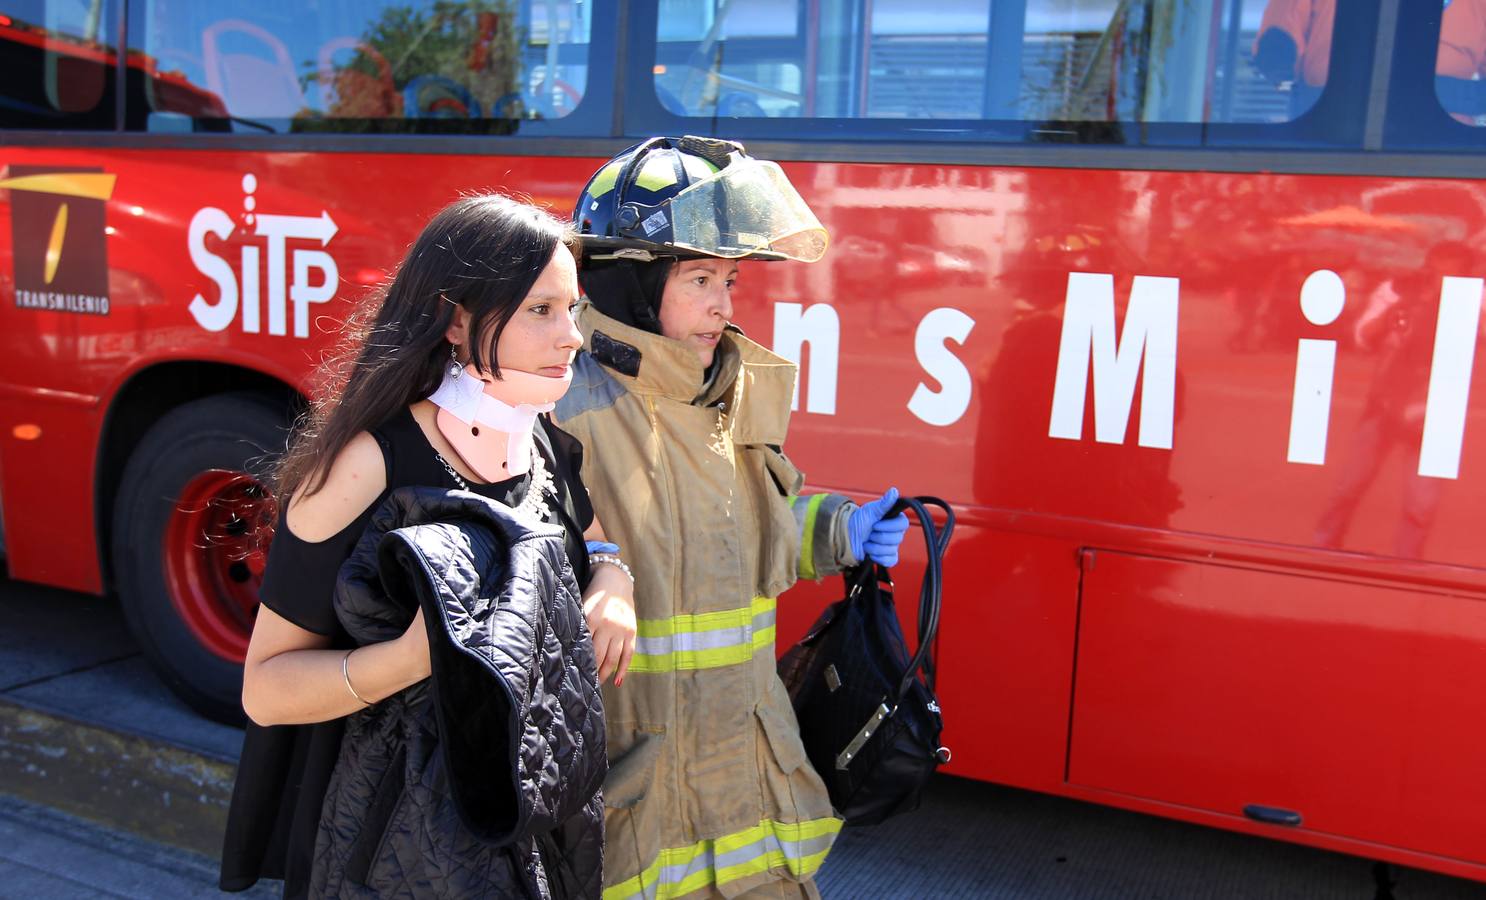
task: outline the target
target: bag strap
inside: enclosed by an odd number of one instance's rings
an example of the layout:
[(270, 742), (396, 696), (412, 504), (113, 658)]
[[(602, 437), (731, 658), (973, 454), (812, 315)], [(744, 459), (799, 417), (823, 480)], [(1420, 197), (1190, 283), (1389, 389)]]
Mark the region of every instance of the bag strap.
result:
[[(919, 672), (923, 670), (926, 687), (932, 692), (935, 687), (935, 667), (933, 653), (942, 607), (942, 561), (954, 529), (955, 515), (948, 503), (935, 496), (902, 497), (889, 512), (888, 517), (911, 509), (918, 519), (925, 538), (927, 555), (924, 577), (921, 585), (918, 621), (918, 647), (905, 672), (893, 704), (894, 708), (905, 698)], [(938, 525), (928, 511), (929, 506), (940, 508), (946, 518), (943, 527)], [(887, 571), (874, 564), (871, 568), (875, 577), (887, 580)]]

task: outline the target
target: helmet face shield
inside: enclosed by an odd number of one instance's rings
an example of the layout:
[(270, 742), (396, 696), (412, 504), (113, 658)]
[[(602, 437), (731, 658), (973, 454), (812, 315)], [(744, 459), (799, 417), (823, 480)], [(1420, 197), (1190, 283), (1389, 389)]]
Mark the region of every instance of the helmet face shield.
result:
[[(829, 235), (775, 162), (746, 158), (737, 158), (712, 176), (687, 186), (669, 201), (671, 243), (677, 247), (714, 257), (739, 258), (755, 254), (813, 262), (825, 256)], [(668, 224), (652, 216), (640, 220), (640, 230)]]
[(611, 159), (590, 178), (574, 209), (574, 223), (585, 249), (585, 260), (626, 259), (645, 261), (663, 257), (708, 257), (816, 261), (824, 256), (829, 242), (828, 233), (776, 163), (750, 158), (740, 143), (718, 139), (689, 136), (679, 138), (653, 137)]

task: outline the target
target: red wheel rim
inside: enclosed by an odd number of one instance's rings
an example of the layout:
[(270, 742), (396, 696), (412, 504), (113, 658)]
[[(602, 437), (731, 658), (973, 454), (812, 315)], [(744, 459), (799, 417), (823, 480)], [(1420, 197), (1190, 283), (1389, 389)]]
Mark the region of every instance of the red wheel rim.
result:
[(240, 472), (212, 470), (199, 474), (186, 485), (173, 510), (164, 540), (164, 566), (167, 588), (174, 607), (197, 641), (211, 652), (231, 662), (243, 662), (256, 610), (266, 553), (259, 543), (271, 504), (267, 491), (255, 478)]

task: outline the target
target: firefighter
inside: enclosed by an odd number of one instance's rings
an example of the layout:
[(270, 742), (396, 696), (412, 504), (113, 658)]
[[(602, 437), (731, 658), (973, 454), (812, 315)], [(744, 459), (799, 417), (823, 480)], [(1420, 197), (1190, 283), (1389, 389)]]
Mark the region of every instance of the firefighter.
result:
[(732, 289), (741, 259), (815, 261), (826, 252), (827, 233), (776, 164), (751, 158), (736, 142), (689, 137), (648, 139), (600, 167), (580, 196), (574, 217), (583, 243), (579, 327), (584, 339), (570, 391), (554, 412), (559, 424), (585, 444), (583, 476), (596, 511), (632, 568), (639, 635), (630, 665), (604, 692), (611, 774), (606, 784), (605, 899), (686, 894), (767, 897), (818, 896), (812, 880), (840, 828), (822, 781), (807, 762), (793, 710), (775, 670), (774, 600), (800, 577), (819, 578), (868, 559), (892, 566), (908, 523), (904, 515), (885, 516), (898, 497), (895, 489), (861, 506), (837, 494), (799, 495), (803, 477), (781, 450), (790, 414), (797, 367), (730, 326)]

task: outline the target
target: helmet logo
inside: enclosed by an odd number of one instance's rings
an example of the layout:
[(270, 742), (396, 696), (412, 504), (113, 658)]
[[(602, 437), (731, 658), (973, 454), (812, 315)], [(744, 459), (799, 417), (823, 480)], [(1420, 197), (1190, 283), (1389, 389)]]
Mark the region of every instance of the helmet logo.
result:
[(665, 228), (668, 223), (664, 210), (658, 210), (643, 221), (641, 225), (648, 237), (653, 236), (659, 231)]

